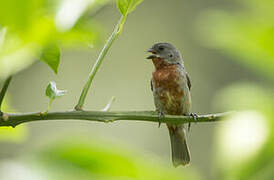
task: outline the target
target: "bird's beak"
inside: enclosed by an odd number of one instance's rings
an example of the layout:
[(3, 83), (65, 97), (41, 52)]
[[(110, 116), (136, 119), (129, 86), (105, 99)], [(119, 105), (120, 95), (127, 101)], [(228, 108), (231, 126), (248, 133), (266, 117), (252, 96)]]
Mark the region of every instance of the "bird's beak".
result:
[(150, 47), (147, 51), (147, 52), (154, 53), (155, 53), (155, 50), (151, 48)]
[(145, 59), (153, 59), (158, 57), (156, 53), (157, 53), (154, 49), (150, 48), (146, 51), (151, 53), (153, 54), (149, 56)]

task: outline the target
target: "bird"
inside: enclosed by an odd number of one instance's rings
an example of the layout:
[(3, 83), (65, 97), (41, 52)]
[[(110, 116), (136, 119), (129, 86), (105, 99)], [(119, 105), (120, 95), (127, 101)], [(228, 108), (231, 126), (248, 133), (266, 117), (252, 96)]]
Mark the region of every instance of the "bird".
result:
[[(151, 55), (146, 58), (149, 59), (154, 63), (155, 70), (152, 74), (151, 85), (151, 89), (153, 93), (155, 106), (158, 113), (159, 123), (164, 116), (165, 115), (179, 115), (192, 116), (196, 117), (197, 114), (191, 113), (191, 96), (190, 92), (191, 86), (190, 78), (184, 66), (183, 58), (179, 50), (175, 48), (172, 44), (163, 42), (165, 43), (157, 43), (147, 50)], [(186, 128), (184, 124), (176, 125), (170, 123), (166, 123), (169, 131), (171, 145), (172, 159), (173, 165), (176, 167), (180, 165), (184, 166), (190, 163), (190, 154), (187, 143)]]

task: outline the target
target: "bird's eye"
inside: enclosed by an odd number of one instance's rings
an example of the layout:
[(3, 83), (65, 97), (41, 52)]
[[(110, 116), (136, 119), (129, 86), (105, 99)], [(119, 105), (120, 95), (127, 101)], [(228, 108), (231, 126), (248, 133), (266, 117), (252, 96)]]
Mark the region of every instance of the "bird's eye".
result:
[(169, 57), (173, 57), (172, 53), (171, 55), (170, 53)]
[(159, 49), (160, 51), (164, 50), (164, 47), (160, 46)]

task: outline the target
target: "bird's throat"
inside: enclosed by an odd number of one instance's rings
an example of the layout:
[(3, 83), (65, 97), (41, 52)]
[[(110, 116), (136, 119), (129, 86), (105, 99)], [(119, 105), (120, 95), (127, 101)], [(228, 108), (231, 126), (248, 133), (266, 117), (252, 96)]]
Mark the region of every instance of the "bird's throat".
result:
[(170, 64), (165, 61), (161, 58), (155, 57), (157, 58), (153, 58), (152, 60), (156, 70), (157, 70), (161, 69), (170, 65)]

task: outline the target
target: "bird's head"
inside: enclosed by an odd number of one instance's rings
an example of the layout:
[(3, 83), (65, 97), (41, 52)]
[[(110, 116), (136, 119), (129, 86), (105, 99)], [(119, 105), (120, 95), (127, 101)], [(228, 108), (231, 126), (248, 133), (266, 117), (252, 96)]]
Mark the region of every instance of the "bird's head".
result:
[(153, 54), (149, 56), (148, 55), (147, 59), (158, 59), (163, 61), (168, 64), (175, 64), (182, 63), (182, 57), (181, 53), (171, 44), (169, 43), (155, 43), (151, 48), (147, 50), (149, 52)]

